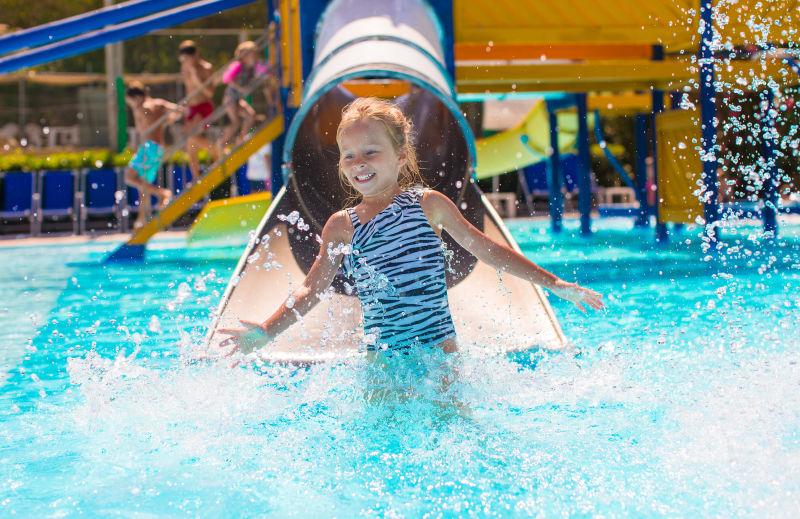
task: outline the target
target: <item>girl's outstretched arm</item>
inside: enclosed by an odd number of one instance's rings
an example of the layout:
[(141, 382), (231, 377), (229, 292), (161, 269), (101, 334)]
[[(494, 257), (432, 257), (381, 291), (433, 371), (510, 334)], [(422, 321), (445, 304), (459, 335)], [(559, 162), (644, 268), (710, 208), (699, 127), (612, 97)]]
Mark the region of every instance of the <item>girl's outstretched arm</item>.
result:
[(262, 322), (239, 320), (243, 327), (235, 328), (222, 328), (217, 331), (230, 336), (220, 343), (221, 348), (232, 346), (224, 355), (229, 356), (238, 351), (249, 353), (255, 349), (265, 345), (288, 328), (309, 311), (319, 302), (319, 295), (329, 288), (342, 261), (343, 253), (341, 245), (351, 243), (352, 225), (345, 211), (340, 211), (331, 216), (325, 225), (322, 233), (320, 251), (303, 282), (272, 315)]
[(495, 241), (468, 222), (455, 205), (448, 197), (436, 191), (431, 190), (425, 192), (420, 203), (431, 224), (436, 228), (444, 230), (461, 246), (482, 261), (498, 269), (547, 288), (557, 295), (574, 303), (581, 311), (585, 311), (584, 304), (596, 309), (603, 309), (602, 297), (599, 293), (572, 283), (566, 282), (530, 261), (526, 257), (507, 246)]

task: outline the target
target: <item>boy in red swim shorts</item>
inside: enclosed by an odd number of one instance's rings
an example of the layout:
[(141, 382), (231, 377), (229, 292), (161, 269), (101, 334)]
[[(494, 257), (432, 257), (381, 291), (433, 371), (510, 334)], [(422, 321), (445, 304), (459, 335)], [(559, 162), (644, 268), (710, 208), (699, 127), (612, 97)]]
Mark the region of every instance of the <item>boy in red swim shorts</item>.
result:
[[(178, 59), (181, 65), (181, 73), (186, 93), (187, 108), (184, 127), (187, 137), (186, 147), (192, 179), (199, 178), (201, 173), (198, 153), (200, 149), (213, 150), (205, 133), (209, 123), (203, 121), (215, 111), (212, 99), (214, 91), (214, 85), (209, 80), (213, 74), (212, 65), (201, 57), (196, 44), (191, 40), (186, 40), (179, 45)], [(203, 129), (197, 128), (203, 124)]]

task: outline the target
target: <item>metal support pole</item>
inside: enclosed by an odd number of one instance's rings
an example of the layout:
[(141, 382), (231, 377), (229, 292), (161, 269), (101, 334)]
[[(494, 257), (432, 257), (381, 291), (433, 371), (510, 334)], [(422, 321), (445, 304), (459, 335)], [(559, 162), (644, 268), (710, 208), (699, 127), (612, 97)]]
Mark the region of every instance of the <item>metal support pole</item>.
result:
[(128, 141), (128, 130), (127, 107), (125, 103), (125, 85), (122, 77), (119, 76), (115, 78), (116, 93), (115, 91), (116, 100), (117, 114), (116, 124), (117, 128), (116, 141), (116, 150), (119, 154), (127, 147)]
[(719, 217), (717, 169), (718, 165), (716, 142), (715, 68), (713, 52), (711, 46), (714, 38), (713, 21), (713, 0), (701, 0), (700, 12), (701, 38), (699, 55), (700, 73), (699, 95), (701, 118), (701, 159), (703, 166), (702, 182), (706, 190), (704, 208), (704, 216), (706, 224), (706, 233), (712, 241), (716, 241), (715, 223)]
[(562, 185), (561, 162), (558, 141), (558, 125), (556, 113), (548, 109), (549, 122), (550, 126), (550, 151), (548, 173), (549, 209), (551, 221), (551, 231), (558, 234), (562, 229), (562, 217), (564, 209), (564, 202), (561, 189)]
[(587, 101), (587, 97), (585, 93), (576, 94), (576, 101), (578, 117), (578, 134), (577, 139), (579, 164), (578, 167), (578, 201), (580, 216), (580, 223), (581, 235), (586, 236), (591, 235), (591, 207), (592, 201), (590, 169), (591, 165), (589, 146), (589, 141)]
[(649, 226), (650, 220), (649, 216), (650, 210), (647, 198), (647, 164), (646, 160), (648, 155), (648, 116), (644, 114), (637, 114), (634, 121), (635, 157), (635, 166), (636, 170), (635, 179), (636, 192), (639, 203), (639, 208), (635, 224), (636, 227), (645, 227)]
[(679, 91), (670, 91), (669, 95), (670, 103), (670, 109), (675, 110), (680, 109), (680, 105), (682, 100), (682, 93)]
[[(280, 107), (276, 107), (276, 117), (284, 117), (284, 128), (288, 128), (297, 109), (289, 108), (288, 104), (290, 92), (283, 82), (288, 78), (281, 77), (284, 61), (291, 63), (290, 53), (288, 49), (282, 49), (280, 42), (282, 41), (280, 17), (281, 2), (273, 2), (273, 0), (267, 0), (267, 14), (269, 23), (274, 23), (274, 47), (270, 47), (271, 52), (270, 63), (277, 73), (278, 93)], [(271, 191), (274, 199), (284, 185), (283, 156), (286, 131), (283, 131), (271, 144)], [(291, 78), (291, 71), (288, 76)]]
[(777, 191), (779, 179), (779, 174), (776, 161), (776, 149), (777, 133), (775, 128), (774, 105), (774, 92), (768, 88), (761, 94), (763, 99), (762, 134), (762, 154), (764, 161), (763, 188), (764, 206), (763, 211), (764, 231), (777, 237), (777, 210), (778, 196)]
[[(272, 181), (271, 188), (273, 196), (276, 196), (280, 190), (285, 184), (284, 167), (287, 165), (283, 164), (284, 149), (286, 132), (284, 131), (275, 139), (271, 142), (271, 158), (272, 170), (271, 179)], [(284, 127), (288, 128), (297, 111), (295, 108), (288, 108), (285, 104), (283, 114), (277, 115), (284, 118)], [(281, 89), (283, 93), (287, 93), (287, 89)]]
[(653, 181), (656, 191), (656, 196), (655, 207), (653, 208), (656, 219), (656, 241), (662, 243), (666, 243), (669, 238), (666, 224), (661, 221), (659, 208), (660, 198), (660, 193), (658, 189), (658, 183), (659, 171), (658, 173), (656, 118), (657, 114), (664, 110), (664, 92), (655, 88), (652, 92), (652, 112), (651, 116), (652, 122), (652, 151), (654, 176)]
[(26, 136), (25, 128), (27, 121), (27, 99), (26, 78), (20, 77), (18, 84), (18, 94), (19, 112), (18, 112), (20, 131), (20, 136)]
[[(106, 84), (106, 105), (107, 117), (108, 139), (109, 147), (116, 150), (119, 149), (119, 129), (118, 112), (120, 107), (117, 104), (117, 78), (122, 76), (122, 72), (124, 68), (122, 45), (121, 43), (115, 43), (104, 46), (105, 60)], [(110, 7), (114, 5), (114, 0), (103, 0), (104, 7)]]

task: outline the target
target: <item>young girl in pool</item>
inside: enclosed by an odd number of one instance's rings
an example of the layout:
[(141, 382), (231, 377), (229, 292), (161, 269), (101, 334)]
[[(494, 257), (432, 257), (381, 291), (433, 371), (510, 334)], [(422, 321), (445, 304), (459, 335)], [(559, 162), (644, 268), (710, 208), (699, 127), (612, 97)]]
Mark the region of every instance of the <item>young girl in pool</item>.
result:
[(412, 125), (399, 108), (387, 101), (374, 98), (360, 98), (344, 108), (336, 139), (340, 150), (339, 175), (344, 185), (352, 188), (361, 199), (357, 205), (333, 214), (324, 226), (320, 251), (302, 285), (290, 296), (291, 304), (284, 303), (264, 322), (240, 321), (243, 327), (218, 330), (229, 336), (219, 346), (231, 348), (224, 354), (247, 353), (266, 344), (314, 307), (322, 293), (329, 288), (342, 262), (353, 278), (362, 307), (364, 332), (367, 350), (411, 351), (416, 348), (437, 347), (448, 353), (457, 351), (456, 333), (449, 309), (445, 276), (445, 258), (440, 235), (444, 230), (465, 249), (489, 265), (547, 288), (560, 297), (572, 302), (582, 311), (587, 307), (603, 309), (602, 296), (596, 292), (562, 280), (508, 247), (494, 241), (468, 222), (448, 197), (434, 190), (424, 189), (412, 141)]

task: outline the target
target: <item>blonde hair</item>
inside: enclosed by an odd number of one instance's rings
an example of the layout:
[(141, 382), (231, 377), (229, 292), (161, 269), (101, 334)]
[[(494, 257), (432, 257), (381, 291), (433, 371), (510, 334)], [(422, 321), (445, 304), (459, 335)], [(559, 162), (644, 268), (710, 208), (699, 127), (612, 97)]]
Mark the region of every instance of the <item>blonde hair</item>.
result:
[[(372, 120), (382, 123), (397, 154), (405, 156), (405, 160), (399, 172), (398, 183), (401, 189), (405, 190), (417, 185), (424, 186), (413, 142), (413, 124), (394, 103), (374, 97), (357, 98), (343, 109), (341, 121), (337, 129), (336, 137), (338, 142), (342, 132), (356, 123), (365, 120)], [(355, 190), (348, 181), (342, 168), (342, 161), (341, 156), (338, 167), (339, 178), (352, 200), (357, 200), (360, 195)]]
[(236, 47), (234, 54), (235, 59), (240, 60), (249, 52), (258, 52), (258, 47), (255, 42), (247, 40), (241, 43)]

